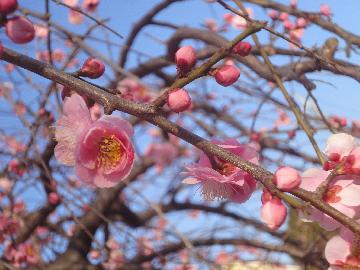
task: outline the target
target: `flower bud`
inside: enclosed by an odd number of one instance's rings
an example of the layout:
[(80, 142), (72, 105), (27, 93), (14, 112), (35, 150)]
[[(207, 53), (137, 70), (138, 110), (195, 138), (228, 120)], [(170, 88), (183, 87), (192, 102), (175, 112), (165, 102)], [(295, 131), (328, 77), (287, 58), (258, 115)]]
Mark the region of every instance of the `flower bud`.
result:
[(27, 18), (20, 16), (16, 16), (12, 18), (11, 18), (6, 22), (5, 26), (5, 30), (7, 35), (13, 42), (18, 44), (22, 44), (30, 42), (34, 38), (35, 34), (35, 30), (33, 25), (31, 21), (30, 22)]
[(236, 66), (230, 65), (224, 65), (215, 71), (215, 75), (214, 76), (217, 83), (221, 85), (226, 87), (231, 85), (237, 81), (240, 75), (240, 71)]
[(287, 209), (286, 207), (279, 198), (275, 197), (274, 198), (264, 203), (261, 208), (261, 218), (264, 223), (271, 229), (276, 230), (283, 224), (286, 218), (287, 214)]
[(172, 111), (178, 113), (182, 112), (190, 108), (191, 104), (191, 99), (187, 91), (183, 89), (179, 88), (174, 88), (176, 89), (171, 90), (167, 98), (167, 104)]
[(272, 19), (274, 20), (278, 19), (279, 14), (278, 13), (276, 10), (272, 10), (268, 12), (268, 16)]
[(176, 54), (175, 55), (175, 60), (177, 67), (178, 70), (182, 73), (188, 73), (195, 65), (197, 60), (195, 51), (192, 46), (184, 46), (177, 50)]
[(320, 13), (325, 16), (327, 17), (331, 17), (331, 9), (329, 5), (325, 4), (321, 4), (320, 7)]
[(89, 12), (95, 12), (100, 2), (100, 0), (84, 0), (83, 5), (84, 9)]
[(79, 75), (85, 77), (91, 78), (92, 79), (96, 79), (103, 75), (105, 71), (105, 67), (103, 63), (99, 60), (95, 58), (89, 57), (84, 63), (82, 67), (79, 72)]
[(301, 181), (301, 177), (298, 171), (290, 167), (282, 167), (277, 170), (274, 175), (273, 181), (274, 183), (280, 190), (285, 191), (289, 191), (296, 188), (300, 185)]
[(287, 21), (289, 16), (288, 13), (283, 12), (279, 15), (279, 19), (282, 21)]
[(0, 0), (0, 13), (3, 15), (7, 15), (15, 11), (16, 10), (18, 5), (17, 0)]
[(308, 25), (308, 21), (304, 18), (298, 18), (296, 21), (296, 27), (299, 28), (304, 28)]
[(55, 192), (51, 192), (48, 196), (48, 202), (53, 205), (55, 205), (59, 203), (60, 202), (60, 198), (58, 194), (58, 193)]
[(234, 53), (244, 57), (249, 55), (252, 47), (250, 43), (241, 41), (234, 46), (232, 50), (233, 52)]

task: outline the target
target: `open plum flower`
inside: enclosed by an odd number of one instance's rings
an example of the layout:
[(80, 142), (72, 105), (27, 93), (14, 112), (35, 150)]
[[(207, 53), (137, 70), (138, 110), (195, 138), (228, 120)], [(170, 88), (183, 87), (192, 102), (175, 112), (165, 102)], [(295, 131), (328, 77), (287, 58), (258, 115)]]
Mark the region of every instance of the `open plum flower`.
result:
[(347, 230), (340, 233), (340, 234), (333, 237), (328, 241), (325, 250), (325, 257), (330, 265), (330, 270), (353, 269), (359, 269), (360, 265), (360, 260), (359, 245), (358, 240), (351, 231)]
[[(349, 217), (353, 218), (360, 208), (360, 202), (358, 195), (360, 192), (360, 179), (358, 176), (350, 175), (340, 175), (332, 179), (322, 198), (323, 201)], [(313, 192), (325, 181), (329, 174), (330, 173), (319, 169), (313, 168), (304, 172), (302, 176), (302, 180), (300, 187), (306, 190)], [(315, 208), (311, 207), (308, 213), (307, 218), (318, 223), (327, 230), (331, 231), (340, 227), (341, 224), (326, 214)]]
[[(256, 189), (256, 181), (251, 175), (231, 164), (214, 157), (213, 161), (211, 162), (208, 156), (202, 152), (198, 163), (186, 167), (186, 172), (182, 173), (189, 177), (183, 180), (183, 183), (188, 184), (202, 184), (202, 195), (206, 200), (221, 199), (228, 199), (235, 202), (240, 203), (244, 202), (249, 199), (251, 195)], [(255, 164), (259, 164), (257, 152), (253, 148), (239, 143), (234, 139), (228, 139), (223, 142), (214, 140), (213, 142), (223, 148), (237, 155), (242, 158)]]
[(132, 168), (134, 161), (134, 150), (130, 138), (133, 133), (132, 126), (125, 120), (117, 116), (112, 116), (104, 115), (97, 120), (93, 121), (85, 102), (79, 94), (74, 94), (70, 97), (65, 98), (63, 115), (59, 119), (56, 124), (55, 137), (58, 143), (55, 148), (55, 156), (60, 163), (69, 166), (75, 166), (75, 170), (78, 177), (89, 184), (101, 187), (109, 187), (113, 186), (128, 176)]

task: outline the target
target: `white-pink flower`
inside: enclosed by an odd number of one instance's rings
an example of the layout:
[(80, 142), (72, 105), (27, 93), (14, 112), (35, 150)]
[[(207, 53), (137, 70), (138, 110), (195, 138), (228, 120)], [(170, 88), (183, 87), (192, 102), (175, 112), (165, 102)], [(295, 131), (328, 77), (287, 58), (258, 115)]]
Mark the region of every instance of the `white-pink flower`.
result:
[[(324, 193), (322, 200), (339, 211), (351, 218), (353, 218), (359, 209), (360, 205), (359, 195), (360, 193), (360, 178), (352, 175), (341, 175), (332, 179), (327, 189)], [(309, 169), (303, 173), (300, 187), (306, 190), (313, 192), (325, 181), (329, 174), (330, 173), (319, 169)], [(333, 230), (341, 226), (341, 224), (329, 216), (320, 211), (315, 208), (310, 208), (307, 218), (317, 222), (323, 227), (328, 230)]]
[(112, 116), (104, 115), (95, 121), (91, 118), (90, 113), (82, 97), (78, 94), (74, 94), (70, 97), (65, 98), (63, 115), (59, 119), (56, 124), (55, 137), (58, 143), (55, 148), (55, 157), (63, 164), (69, 166), (75, 166), (75, 170), (78, 177), (89, 184), (93, 184), (99, 187), (109, 187), (113, 186), (130, 174), (134, 160), (134, 150), (130, 138), (133, 133), (132, 126), (125, 120), (117, 116)]
[[(202, 196), (207, 200), (220, 199), (228, 199), (235, 202), (242, 203), (249, 199), (251, 195), (256, 189), (256, 181), (251, 175), (243, 171), (231, 164), (214, 157), (212, 163), (206, 153), (201, 153), (199, 163), (187, 166), (184, 174), (189, 177), (182, 181), (186, 184), (202, 184)], [(254, 149), (246, 145), (241, 145), (234, 139), (228, 139), (223, 142), (217, 141), (212, 141), (214, 143), (246, 160), (258, 165), (258, 154)]]
[(330, 265), (329, 269), (333, 270), (348, 269), (358, 269), (360, 266), (360, 253), (356, 251), (360, 247), (354, 247), (354, 245), (358, 245), (353, 233), (349, 231), (345, 231), (331, 238), (328, 242), (325, 248), (325, 257)]

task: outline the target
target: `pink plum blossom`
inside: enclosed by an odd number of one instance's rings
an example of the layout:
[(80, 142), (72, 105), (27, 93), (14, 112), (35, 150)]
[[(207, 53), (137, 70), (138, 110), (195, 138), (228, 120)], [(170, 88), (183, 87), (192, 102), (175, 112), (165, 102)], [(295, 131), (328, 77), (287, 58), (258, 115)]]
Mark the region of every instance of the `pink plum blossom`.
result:
[(337, 133), (339, 134), (334, 134), (329, 137), (326, 144), (325, 153), (329, 160), (324, 164), (324, 169), (328, 170), (336, 168), (337, 172), (342, 174), (346, 173), (351, 174), (360, 174), (360, 147), (356, 139), (350, 135), (343, 133)]
[(55, 137), (58, 143), (55, 148), (55, 156), (60, 163), (69, 166), (75, 166), (76, 173), (79, 178), (88, 183), (100, 187), (110, 187), (115, 185), (129, 174), (133, 165), (134, 159), (134, 150), (130, 138), (133, 133), (132, 127), (128, 122), (117, 116), (112, 116), (104, 115), (94, 122), (91, 118), (90, 113), (82, 97), (77, 94), (74, 94), (70, 97), (65, 98), (64, 105), (64, 112), (56, 124)]
[(178, 156), (179, 152), (176, 146), (172, 143), (168, 142), (163, 142), (165, 143), (155, 143), (151, 144), (147, 150), (145, 152), (145, 156), (150, 158), (154, 160), (158, 171), (162, 171), (165, 167), (171, 164), (174, 159)]
[(358, 244), (352, 232), (346, 231), (348, 232), (343, 232), (331, 238), (326, 245), (325, 250), (325, 257), (330, 265), (330, 269), (334, 270), (347, 269), (358, 269), (360, 266), (360, 255), (358, 251), (358, 247), (353, 247)]
[[(331, 180), (328, 187), (323, 196), (322, 200), (339, 211), (351, 218), (354, 217), (360, 206), (360, 201), (357, 196), (360, 192), (360, 178), (352, 175), (340, 175)], [(313, 192), (327, 179), (329, 172), (314, 168), (308, 170), (303, 173), (300, 187), (306, 190)], [(312, 207), (311, 207), (305, 215), (309, 219), (318, 222), (323, 227), (328, 230), (333, 230), (340, 227), (340, 223), (322, 212)]]
[(330, 6), (327, 4), (321, 4), (320, 7), (320, 13), (325, 16), (327, 17), (331, 17), (332, 14)]
[[(201, 153), (199, 161), (197, 164), (190, 165), (185, 168), (186, 172), (183, 173), (189, 177), (182, 181), (186, 184), (202, 184), (202, 195), (206, 200), (221, 199), (228, 199), (235, 202), (242, 203), (249, 199), (251, 195), (256, 189), (256, 181), (251, 175), (241, 170), (230, 163), (224, 161), (214, 157), (212, 163), (209, 158), (205, 153)], [(213, 141), (219, 146), (235, 154), (244, 159), (258, 165), (258, 154), (254, 149), (246, 145), (239, 144), (235, 139), (228, 139), (223, 142), (219, 141)]]
[(81, 24), (84, 20), (84, 15), (77, 11), (72, 9), (70, 9), (69, 12), (68, 19), (71, 24)]
[(150, 91), (150, 89), (146, 87), (146, 86), (133, 79), (129, 78), (125, 78), (118, 83), (117, 88), (117, 89), (120, 93), (121, 97), (130, 100), (138, 102), (150, 102), (154, 97), (154, 93)]

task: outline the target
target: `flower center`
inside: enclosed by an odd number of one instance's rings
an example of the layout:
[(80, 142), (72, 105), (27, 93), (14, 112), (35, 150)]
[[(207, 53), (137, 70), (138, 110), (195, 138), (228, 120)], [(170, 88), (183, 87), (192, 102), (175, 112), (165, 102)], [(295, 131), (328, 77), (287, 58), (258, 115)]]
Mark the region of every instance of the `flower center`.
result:
[(222, 163), (218, 165), (217, 171), (223, 175), (228, 176), (232, 174), (236, 171), (237, 167), (230, 163)]
[(337, 196), (337, 195), (342, 189), (342, 187), (338, 185), (333, 185), (335, 186), (330, 187), (325, 194), (323, 198), (323, 200), (327, 203), (336, 203), (340, 201), (341, 201), (341, 197)]
[(124, 154), (123, 147), (120, 141), (115, 135), (111, 135), (110, 137), (106, 137), (102, 138), (102, 139), (99, 146), (99, 153), (97, 161), (98, 161), (98, 166), (107, 169), (112, 169), (116, 167), (122, 156)]

